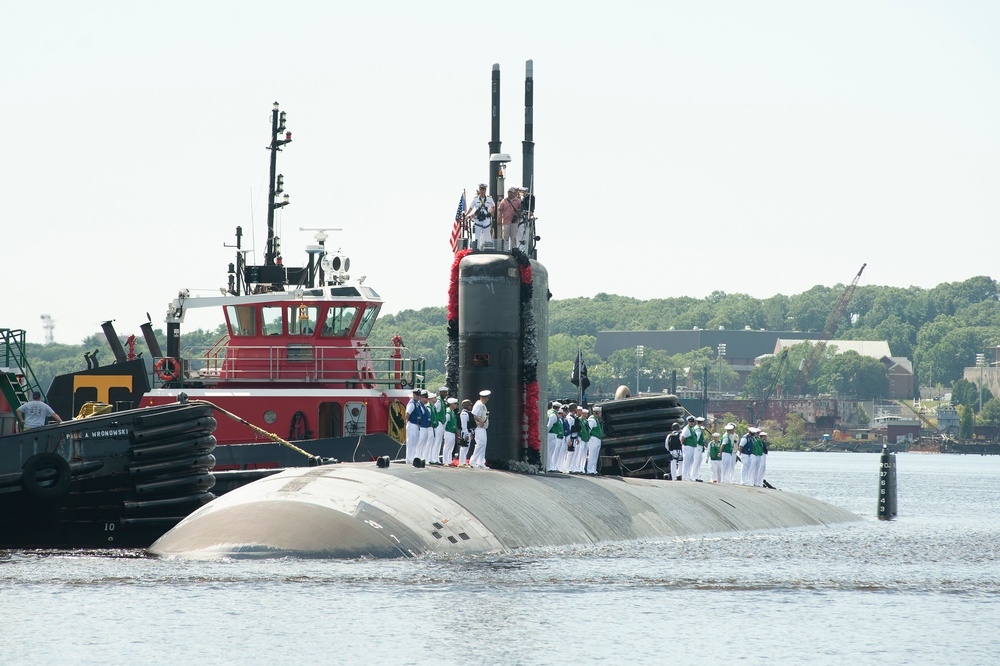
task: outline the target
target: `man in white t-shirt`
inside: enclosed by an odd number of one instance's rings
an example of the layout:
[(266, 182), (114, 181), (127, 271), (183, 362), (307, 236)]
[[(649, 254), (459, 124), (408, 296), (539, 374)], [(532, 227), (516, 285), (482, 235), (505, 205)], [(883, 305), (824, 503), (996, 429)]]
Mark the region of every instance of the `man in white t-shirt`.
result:
[(56, 414), (52, 408), (41, 400), (41, 393), (38, 391), (33, 391), (33, 400), (18, 407), (15, 413), (17, 421), (22, 425), (22, 430), (27, 430), (45, 425), (48, 418), (53, 418), (58, 422), (62, 422), (62, 419)]

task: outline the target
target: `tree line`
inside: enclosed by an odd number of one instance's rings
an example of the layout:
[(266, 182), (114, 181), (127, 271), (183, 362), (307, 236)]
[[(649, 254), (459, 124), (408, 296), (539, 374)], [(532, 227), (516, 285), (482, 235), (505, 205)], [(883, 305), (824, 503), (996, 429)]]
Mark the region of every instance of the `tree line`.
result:
[[(815, 287), (791, 296), (779, 294), (763, 299), (717, 291), (704, 298), (679, 297), (645, 300), (603, 293), (591, 297), (550, 300), (547, 379), (551, 396), (575, 395), (576, 389), (570, 382), (574, 361), (581, 349), (591, 383), (589, 398), (610, 397), (620, 384), (635, 386), (637, 377), (642, 391), (669, 391), (675, 371), (679, 382), (701, 386), (707, 368), (709, 387), (735, 388), (737, 376), (710, 347), (674, 355), (648, 348), (640, 361), (634, 349), (618, 350), (604, 360), (595, 351), (597, 332), (607, 330), (740, 329), (822, 332), (846, 287), (841, 284)], [(976, 354), (985, 354), (988, 363), (996, 357), (994, 349), (1000, 342), (1000, 305), (997, 282), (986, 275), (943, 284), (931, 288), (858, 285), (832, 339), (802, 393), (829, 393), (862, 400), (887, 396), (888, 383), (882, 363), (854, 352), (832, 353), (837, 340), (887, 340), (893, 355), (912, 359), (917, 387), (950, 387), (962, 378), (963, 368), (975, 365)], [(370, 337), (371, 345), (389, 345), (393, 335), (401, 335), (412, 354), (427, 359), (427, 385), (437, 386), (445, 380), (446, 310), (443, 305), (381, 316)], [(100, 331), (78, 345), (28, 345), (31, 363), (43, 386), (56, 374), (83, 367), (83, 352), (100, 347), (103, 362), (110, 362), (112, 356)], [(747, 397), (759, 397), (768, 390), (792, 393), (801, 361), (810, 353), (809, 342), (790, 346), (787, 357), (770, 357), (752, 372), (743, 391)], [(214, 331), (183, 331), (184, 348), (209, 347), (225, 332), (221, 328)], [(140, 337), (135, 349), (148, 355)]]

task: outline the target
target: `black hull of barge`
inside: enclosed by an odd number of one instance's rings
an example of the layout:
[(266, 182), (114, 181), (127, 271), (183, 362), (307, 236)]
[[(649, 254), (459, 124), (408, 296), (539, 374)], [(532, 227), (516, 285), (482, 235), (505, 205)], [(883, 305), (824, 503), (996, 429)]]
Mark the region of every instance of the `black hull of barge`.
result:
[(123, 411), (44, 427), (0, 438), (0, 548), (145, 548), (192, 511), (214, 498), (212, 493), (215, 439), (211, 434), (217, 426), (210, 407), (178, 404), (161, 407)]

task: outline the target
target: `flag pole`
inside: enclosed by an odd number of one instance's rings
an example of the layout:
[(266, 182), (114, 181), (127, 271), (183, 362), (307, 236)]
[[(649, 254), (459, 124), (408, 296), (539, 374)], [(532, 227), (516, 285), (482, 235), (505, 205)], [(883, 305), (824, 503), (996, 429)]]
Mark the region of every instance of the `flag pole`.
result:
[(578, 391), (577, 396), (577, 404), (582, 405), (582, 387), (583, 383), (582, 378), (582, 348), (578, 348), (578, 353), (576, 374), (578, 379), (577, 384)]

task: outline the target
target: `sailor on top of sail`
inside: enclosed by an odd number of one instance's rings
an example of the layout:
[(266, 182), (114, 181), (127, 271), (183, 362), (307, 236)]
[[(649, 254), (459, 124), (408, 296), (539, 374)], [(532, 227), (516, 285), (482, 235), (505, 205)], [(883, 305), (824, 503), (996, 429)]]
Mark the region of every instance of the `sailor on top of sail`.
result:
[(472, 220), (474, 226), (476, 247), (481, 249), (486, 241), (492, 241), (491, 225), (495, 203), (487, 193), (487, 187), (486, 183), (479, 183), (477, 195), (473, 198), (466, 216), (466, 220)]

